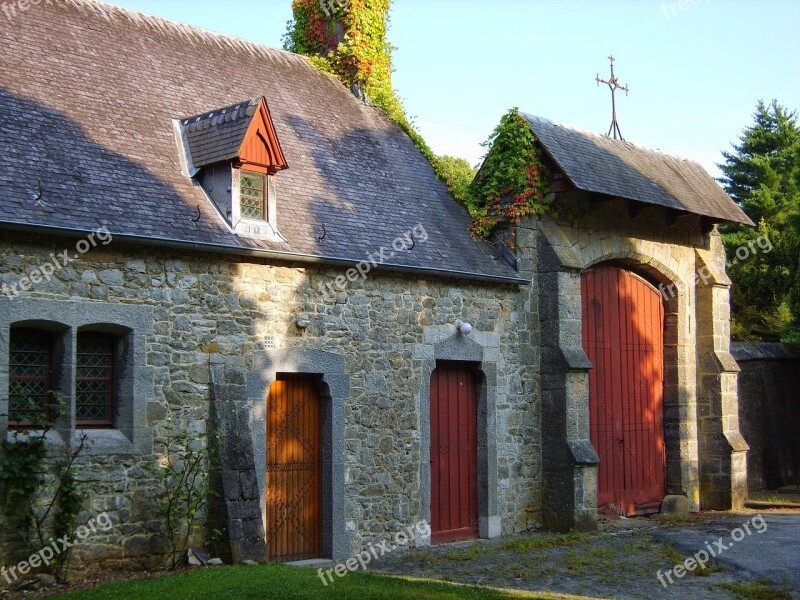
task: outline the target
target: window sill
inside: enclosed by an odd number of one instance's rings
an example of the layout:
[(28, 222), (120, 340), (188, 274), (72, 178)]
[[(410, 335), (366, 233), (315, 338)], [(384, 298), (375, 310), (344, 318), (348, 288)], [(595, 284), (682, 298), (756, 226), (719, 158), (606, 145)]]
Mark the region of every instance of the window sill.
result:
[(122, 431), (118, 429), (86, 428), (78, 428), (73, 432), (72, 439), (72, 444), (74, 448), (79, 442), (82, 435), (87, 434), (89, 441), (85, 452), (90, 455), (125, 454), (131, 454), (136, 453), (136, 447), (129, 437)]
[[(15, 432), (19, 434), (16, 437), (17, 441), (26, 441), (32, 437), (40, 437), (42, 434), (42, 430), (35, 430), (33, 429), (23, 430), (7, 429), (5, 439), (7, 443), (15, 443)], [(59, 447), (64, 445), (64, 438), (56, 431), (52, 429), (45, 435), (45, 440), (48, 447)], [(22, 434), (21, 431), (28, 431), (28, 434)]]
[[(91, 455), (141, 454), (144, 450), (137, 447), (123, 431), (116, 429), (86, 429), (78, 428), (72, 432), (70, 444), (73, 449), (77, 448), (84, 433), (88, 436), (89, 442), (82, 454)], [(45, 437), (48, 449), (61, 448), (66, 443), (65, 436), (55, 430), (49, 430)], [(28, 435), (19, 434), (17, 440), (24, 441), (32, 437), (41, 436), (41, 430), (30, 430)], [(14, 430), (7, 430), (5, 438), (7, 442), (14, 443)]]
[(233, 228), (235, 233), (239, 236), (265, 241), (281, 243), (286, 241), (284, 237), (267, 221), (263, 221), (251, 219), (241, 218)]

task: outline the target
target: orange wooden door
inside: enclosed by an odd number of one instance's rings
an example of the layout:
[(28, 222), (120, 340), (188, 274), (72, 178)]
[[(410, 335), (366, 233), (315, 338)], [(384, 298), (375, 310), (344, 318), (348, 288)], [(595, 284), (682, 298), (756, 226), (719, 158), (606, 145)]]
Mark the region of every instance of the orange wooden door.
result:
[(317, 386), (314, 382), (306, 380), (274, 381), (270, 387), (267, 400), (266, 536), (268, 553), (271, 560), (289, 561), (320, 557), (321, 499), (320, 401)]
[(477, 482), (477, 397), (474, 377), (471, 371), (464, 367), (437, 367), (431, 378), (430, 406), (431, 458), (431, 520), (432, 542), (436, 543), (478, 537)]
[(589, 378), (590, 388), (590, 437), (601, 459), (598, 468), (598, 509), (613, 512), (615, 508), (626, 515), (639, 514), (657, 511), (665, 494), (665, 452), (663, 430), (663, 330), (664, 314), (662, 298), (657, 289), (635, 274), (616, 267), (603, 267), (585, 272), (582, 277), (582, 307), (583, 346), (593, 365)]

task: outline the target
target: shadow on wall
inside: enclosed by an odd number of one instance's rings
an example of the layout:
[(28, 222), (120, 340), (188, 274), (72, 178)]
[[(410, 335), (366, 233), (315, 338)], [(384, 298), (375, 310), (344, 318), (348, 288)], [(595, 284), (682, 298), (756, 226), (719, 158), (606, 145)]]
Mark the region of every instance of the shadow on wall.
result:
[(731, 352), (741, 368), (738, 380), (739, 406), (739, 416), (741, 431), (750, 447), (748, 455), (748, 488), (752, 491), (771, 490), (790, 485), (800, 485), (800, 398), (797, 391), (800, 387), (800, 357), (795, 356), (780, 343), (758, 343), (736, 342), (731, 344)]

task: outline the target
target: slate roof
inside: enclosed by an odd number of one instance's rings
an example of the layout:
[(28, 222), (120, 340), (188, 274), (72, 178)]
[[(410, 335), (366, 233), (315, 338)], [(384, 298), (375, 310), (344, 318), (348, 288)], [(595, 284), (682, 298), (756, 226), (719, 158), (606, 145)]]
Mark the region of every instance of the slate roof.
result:
[(261, 98), (250, 100), (180, 120), (184, 127), (191, 155), (193, 166), (198, 168), (237, 157), (238, 153), (253, 117), (256, 111)]
[(707, 217), (715, 221), (729, 221), (753, 225), (752, 221), (697, 162), (640, 147), (628, 142), (574, 129), (537, 116), (523, 114), (536, 137), (557, 165), (578, 189), (666, 207)]
[[(204, 245), (235, 251), (261, 250), (341, 261), (361, 261), (421, 223), (429, 237), (409, 252), (398, 253), (387, 262), (404, 267), (519, 280), (514, 269), (471, 240), (469, 214), (452, 197), (414, 144), (381, 110), (363, 105), (341, 83), (311, 67), (302, 56), (89, 0), (62, 0), (34, 5), (10, 19), (1, 19), (0, 120), (0, 227), (21, 224), (89, 230), (105, 224), (113, 234)], [(277, 175), (278, 227), (286, 242), (257, 241), (234, 234), (196, 183), (182, 174), (172, 119), (195, 115), (264, 95), (289, 167)], [(195, 147), (207, 162), (229, 154), (243, 124), (236, 121), (224, 143)]]

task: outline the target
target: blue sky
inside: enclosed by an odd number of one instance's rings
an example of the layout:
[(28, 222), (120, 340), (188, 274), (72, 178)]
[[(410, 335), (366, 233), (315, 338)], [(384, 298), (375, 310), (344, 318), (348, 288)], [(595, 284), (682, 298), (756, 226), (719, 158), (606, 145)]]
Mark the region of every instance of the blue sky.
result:
[[(735, 0), (572, 0), (568, 1), (482, 0), (394, 0), (391, 15), (390, 42), (396, 47), (394, 83), (410, 115), (436, 153), (462, 156), (476, 164), (484, 151), (480, 146), (505, 112), (512, 107), (595, 132), (607, 133), (611, 118), (610, 91), (595, 84), (595, 74), (609, 78), (608, 55), (613, 52), (619, 82), (630, 85), (631, 93), (618, 99), (619, 122), (626, 140), (697, 160), (716, 176), (721, 154), (751, 122), (757, 100), (776, 98), (790, 109), (800, 109), (800, 3), (795, 0), (767, 0), (760, 3)], [(290, 0), (238, 0), (234, 6), (218, 0), (112, 0), (115, 4), (278, 47), (291, 15)]]

